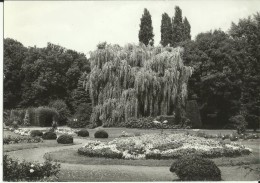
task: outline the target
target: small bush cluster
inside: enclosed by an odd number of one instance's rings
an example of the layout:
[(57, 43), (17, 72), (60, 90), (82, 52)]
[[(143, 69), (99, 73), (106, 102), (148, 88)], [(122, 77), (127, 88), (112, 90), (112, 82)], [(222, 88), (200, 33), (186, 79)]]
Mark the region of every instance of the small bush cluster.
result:
[(39, 137), (22, 136), (15, 136), (17, 137), (11, 136), (5, 136), (3, 139), (3, 144), (9, 144), (24, 143), (37, 143), (42, 142), (42, 139)]
[(48, 140), (56, 140), (57, 138), (57, 137), (56, 133), (49, 131), (45, 133), (44, 133), (42, 137), (43, 139)]
[(214, 162), (208, 159), (203, 158), (199, 156), (182, 156), (182, 157), (178, 159), (171, 165), (170, 170), (171, 172), (175, 172), (182, 182), (183, 181), (220, 181), (221, 179), (221, 173), (220, 169), (216, 166)]
[(89, 136), (89, 132), (85, 129), (83, 129), (77, 132), (78, 136), (83, 137), (88, 137)]
[(42, 132), (38, 130), (32, 130), (30, 133), (31, 138), (32, 137), (37, 137), (35, 136), (42, 137), (43, 136), (43, 132)]
[(108, 133), (106, 131), (102, 130), (99, 130), (95, 132), (94, 137), (97, 138), (108, 138)]
[(6, 155), (4, 155), (3, 160), (3, 180), (6, 181), (13, 181), (11, 182), (17, 181), (21, 181), (25, 182), (30, 181), (39, 181), (43, 180), (43, 181), (47, 178), (54, 177), (52, 176), (56, 177), (60, 170), (60, 164), (54, 163), (53, 163), (49, 160), (47, 160), (43, 163), (38, 163), (26, 162), (24, 161), (20, 163), (17, 161), (12, 159)]
[(59, 136), (57, 140), (58, 143), (63, 144), (69, 144), (73, 143), (73, 137), (70, 135), (64, 134), (60, 136)]

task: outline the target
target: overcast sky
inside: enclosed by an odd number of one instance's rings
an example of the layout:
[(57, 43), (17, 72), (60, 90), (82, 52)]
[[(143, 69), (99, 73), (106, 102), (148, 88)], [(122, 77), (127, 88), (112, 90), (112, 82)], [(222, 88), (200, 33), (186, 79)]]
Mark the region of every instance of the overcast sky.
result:
[(25, 46), (30, 46), (45, 47), (48, 42), (61, 45), (61, 46), (81, 52), (86, 53), (95, 49), (97, 44), (104, 41), (121, 45), (128, 43), (138, 43), (138, 34), (140, 21), (144, 8), (147, 8), (152, 16), (152, 21), (155, 37), (155, 45), (159, 44), (160, 40), (160, 34), (161, 16), (165, 11), (170, 17), (174, 17), (174, 8), (177, 4), (182, 9), (183, 17), (186, 16), (191, 25), (191, 32), (193, 40), (198, 33), (220, 28), (225, 31), (229, 29), (232, 21), (237, 23), (240, 18), (244, 18), (255, 13), (260, 10), (260, 0), (222, 0), (218, 1), (194, 0), (183, 0), (181, 1), (88, 1), (35, 1), (5, 1), (4, 6), (4, 37), (14, 38), (20, 42)]

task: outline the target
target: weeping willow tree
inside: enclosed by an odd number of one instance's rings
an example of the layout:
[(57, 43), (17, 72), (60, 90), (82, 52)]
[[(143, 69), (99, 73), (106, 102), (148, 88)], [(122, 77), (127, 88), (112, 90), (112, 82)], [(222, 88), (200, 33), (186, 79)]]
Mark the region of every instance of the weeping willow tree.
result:
[(91, 68), (91, 72), (86, 78), (84, 84), (87, 91), (90, 91), (90, 95), (92, 102), (93, 109), (91, 118), (91, 122), (99, 125), (104, 124), (107, 126), (116, 126), (132, 117), (137, 118), (147, 116), (170, 115), (174, 113), (179, 106), (184, 106), (187, 94), (187, 82), (192, 73), (192, 68), (184, 65), (182, 59), (183, 49), (179, 47), (178, 48), (164, 47), (147, 47), (141, 44), (138, 46), (129, 44), (124, 47), (113, 45), (106, 45), (98, 49), (90, 54)]

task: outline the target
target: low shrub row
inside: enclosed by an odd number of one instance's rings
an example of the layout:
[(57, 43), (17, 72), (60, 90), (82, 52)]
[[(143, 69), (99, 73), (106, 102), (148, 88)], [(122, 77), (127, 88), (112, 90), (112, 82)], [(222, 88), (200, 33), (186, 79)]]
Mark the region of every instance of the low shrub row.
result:
[(54, 163), (53, 163), (49, 160), (47, 160), (43, 163), (36, 163), (28, 162), (24, 161), (20, 163), (16, 160), (14, 160), (6, 155), (4, 155), (3, 160), (3, 180), (6, 181), (13, 181), (11, 182), (18, 181), (24, 181), (22, 182), (31, 181), (49, 181), (51, 180), (47, 178), (56, 177), (60, 170), (60, 164)]
[(127, 122), (121, 124), (122, 127), (133, 128), (145, 128), (149, 129), (153, 128), (160, 129), (162, 128), (167, 129), (175, 129), (182, 128), (181, 125), (171, 124), (163, 124), (163, 125), (152, 122), (156, 119), (153, 117), (144, 117), (142, 118), (137, 118), (139, 119), (133, 118), (129, 118)]
[(223, 134), (211, 135), (204, 132), (197, 132), (195, 135), (195, 136), (202, 137), (210, 139), (211, 138), (218, 138), (223, 140), (228, 139), (230, 139), (232, 141), (236, 141), (240, 139), (244, 140), (255, 139), (259, 139), (260, 137), (260, 135), (256, 134), (249, 134), (245, 133), (243, 134), (239, 134), (235, 133), (222, 135)]
[(42, 139), (39, 137), (22, 136), (15, 136), (17, 137), (11, 136), (5, 136), (3, 139), (3, 144), (9, 144), (24, 143), (37, 143), (42, 142)]

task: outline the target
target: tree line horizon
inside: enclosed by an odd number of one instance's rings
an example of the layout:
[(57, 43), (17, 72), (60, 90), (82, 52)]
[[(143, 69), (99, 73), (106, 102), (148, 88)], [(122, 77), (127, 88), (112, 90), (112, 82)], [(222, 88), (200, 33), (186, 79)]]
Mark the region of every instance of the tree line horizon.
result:
[[(242, 124), (251, 128), (259, 128), (260, 117), (260, 49), (260, 15), (257, 13), (247, 18), (241, 19), (237, 24), (231, 23), (230, 31), (226, 32), (219, 30), (215, 30), (203, 33), (199, 33), (194, 40), (191, 40), (190, 32), (191, 28), (187, 18), (182, 19), (182, 12), (179, 7), (175, 7), (175, 16), (171, 19), (166, 12), (162, 14), (161, 29), (161, 47), (183, 47), (184, 51), (181, 56), (185, 65), (192, 67), (194, 71), (188, 82), (188, 100), (196, 100), (199, 106), (203, 127), (208, 128), (233, 128), (238, 125)], [(4, 109), (11, 110), (9, 109), (46, 106), (56, 100), (62, 100), (67, 105), (70, 115), (74, 115), (81, 103), (90, 104), (90, 96), (83, 86), (85, 79), (91, 72), (91, 66), (90, 61), (85, 55), (74, 50), (66, 49), (61, 46), (49, 43), (44, 48), (30, 47), (25, 47), (19, 42), (10, 38), (5, 38), (4, 43)], [(153, 47), (153, 31), (151, 17), (149, 12), (146, 8), (140, 20), (139, 41), (148, 47)], [(98, 50), (105, 48), (107, 45), (98, 44)]]

